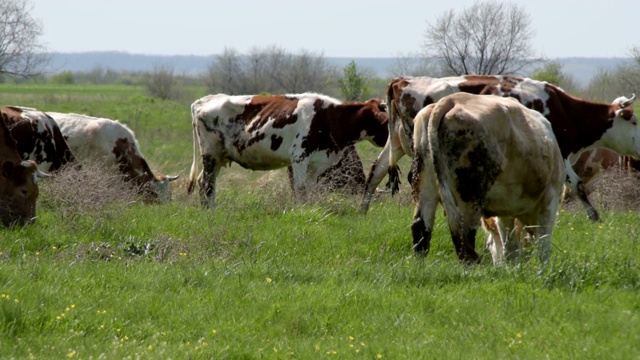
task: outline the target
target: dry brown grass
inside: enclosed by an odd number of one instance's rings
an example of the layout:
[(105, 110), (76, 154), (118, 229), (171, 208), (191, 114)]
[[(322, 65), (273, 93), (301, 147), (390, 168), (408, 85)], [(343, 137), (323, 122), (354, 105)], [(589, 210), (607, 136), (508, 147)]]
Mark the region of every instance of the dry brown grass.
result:
[[(612, 168), (605, 171), (599, 179), (594, 183), (594, 190), (589, 196), (594, 206), (602, 210), (609, 211), (619, 211), (636, 210), (640, 209), (640, 175), (636, 172), (631, 174), (627, 171), (616, 168)], [(577, 210), (581, 209), (579, 202), (574, 199), (576, 198), (572, 198), (564, 205), (564, 209)]]
[(60, 214), (63, 220), (67, 220), (85, 216), (99, 215), (104, 216), (110, 212), (117, 212), (119, 208), (141, 200), (135, 187), (123, 181), (121, 175), (115, 165), (111, 166), (99, 162), (85, 161), (77, 165), (68, 166), (57, 172), (51, 177), (40, 182), (40, 191), (39, 206), (56, 210), (56, 214)]

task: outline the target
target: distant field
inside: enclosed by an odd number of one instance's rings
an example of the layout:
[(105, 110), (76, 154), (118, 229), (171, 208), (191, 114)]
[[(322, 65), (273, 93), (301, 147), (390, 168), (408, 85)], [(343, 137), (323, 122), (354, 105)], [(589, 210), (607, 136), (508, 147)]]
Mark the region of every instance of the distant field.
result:
[[(0, 353), (2, 358), (207, 359), (540, 359), (636, 359), (640, 357), (640, 213), (634, 209), (618, 210), (597, 194), (593, 199), (601, 209), (602, 221), (593, 225), (576, 206), (564, 206), (554, 232), (552, 259), (544, 266), (536, 260), (499, 267), (492, 266), (488, 252), (481, 250), (483, 235), (479, 233), (477, 248), (483, 256), (480, 266), (462, 266), (456, 259), (442, 211), (438, 212), (431, 253), (425, 259), (414, 256), (411, 249), (412, 200), (405, 180), (397, 198), (382, 193), (366, 216), (358, 212), (359, 197), (341, 194), (323, 194), (304, 204), (294, 201), (283, 171), (251, 172), (234, 165), (222, 170), (217, 210), (201, 209), (196, 195), (187, 196), (185, 186), (192, 157), (190, 102), (158, 101), (145, 96), (142, 88), (113, 87), (17, 86), (0, 85), (2, 103), (117, 118), (133, 127), (154, 171), (183, 175), (174, 185), (174, 201), (163, 205), (144, 205), (132, 197), (93, 207), (73, 201), (95, 191), (79, 182), (63, 193), (55, 178), (42, 181), (37, 224), (23, 229), (0, 229)], [(358, 147), (367, 169), (379, 149), (363, 143)], [(406, 158), (401, 164), (404, 179), (409, 166)]]

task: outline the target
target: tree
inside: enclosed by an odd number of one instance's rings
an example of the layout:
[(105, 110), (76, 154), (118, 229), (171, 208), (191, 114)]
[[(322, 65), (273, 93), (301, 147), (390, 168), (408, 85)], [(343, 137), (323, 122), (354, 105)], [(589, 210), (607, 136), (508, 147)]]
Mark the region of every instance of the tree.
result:
[(387, 70), (393, 77), (402, 76), (421, 76), (440, 77), (448, 75), (439, 64), (431, 59), (426, 58), (417, 53), (411, 53), (407, 54), (398, 54), (395, 58), (394, 62)]
[(177, 89), (177, 80), (175, 76), (173, 67), (162, 65), (156, 65), (153, 71), (149, 76), (146, 83), (146, 89), (149, 95), (163, 100), (179, 98), (179, 92)]
[(290, 54), (275, 45), (264, 48), (252, 48), (248, 55), (242, 55), (232, 48), (226, 48), (209, 67), (204, 79), (210, 93), (222, 92), (230, 95), (268, 93), (296, 93), (308, 91), (323, 92), (334, 75), (333, 71), (323, 56), (311, 52), (303, 51), (298, 55)]
[(531, 78), (542, 81), (545, 81), (560, 87), (564, 90), (570, 92), (577, 90), (578, 87), (575, 80), (571, 76), (567, 74), (562, 71), (562, 64), (554, 61), (546, 63), (544, 66), (534, 69), (531, 75)]
[(369, 92), (368, 79), (359, 72), (353, 59), (343, 70), (344, 76), (338, 79), (338, 84), (343, 95), (345, 101), (354, 101), (363, 100), (367, 97)]
[(623, 95), (629, 97), (634, 93), (638, 93), (640, 86), (640, 46), (633, 46), (629, 52), (630, 60), (621, 63), (612, 69), (606, 70), (601, 69), (590, 81), (586, 91), (586, 96), (591, 99), (609, 102), (618, 97)]
[(476, 1), (470, 8), (466, 8), (459, 14), (452, 9), (440, 16), (433, 25), (428, 25), (423, 48), (426, 55), (442, 61), (447, 71), (454, 75), (483, 74), (516, 74), (524, 68), (538, 60), (532, 58), (533, 54), (530, 43), (534, 33), (531, 29), (531, 19), (522, 6), (491, 1), (482, 2)]
[(41, 24), (29, 14), (33, 7), (29, 0), (0, 0), (0, 52), (0, 74), (4, 74), (26, 78), (36, 76), (41, 74), (43, 65), (50, 59), (45, 53), (45, 47), (38, 41), (43, 32)]
[(49, 79), (49, 82), (53, 84), (73, 84), (75, 83), (75, 79), (73, 73), (70, 71), (65, 71), (53, 76)]
[(208, 89), (210, 93), (223, 92), (230, 95), (236, 95), (244, 93), (243, 83), (244, 79), (243, 61), (240, 54), (235, 49), (225, 47), (223, 54), (217, 55), (215, 61), (209, 65), (205, 80)]

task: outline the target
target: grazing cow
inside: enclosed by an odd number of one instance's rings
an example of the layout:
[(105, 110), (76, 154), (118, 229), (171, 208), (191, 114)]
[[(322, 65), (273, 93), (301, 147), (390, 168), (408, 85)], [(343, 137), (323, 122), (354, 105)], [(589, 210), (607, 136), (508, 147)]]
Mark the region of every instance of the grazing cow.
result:
[(4, 226), (23, 225), (35, 222), (36, 216), (36, 200), (39, 194), (37, 182), (37, 178), (48, 176), (39, 170), (37, 164), (31, 160), (23, 160), (18, 152), (18, 147), (10, 132), (8, 127), (9, 117), (5, 112), (2, 112), (0, 122), (0, 221)]
[(193, 122), (194, 154), (188, 187), (189, 194), (194, 190), (197, 167), (197, 145), (200, 150), (203, 168), (198, 177), (202, 204), (211, 208), (215, 207), (216, 178), (222, 166), (235, 162), (245, 168), (255, 170), (268, 170), (291, 166), (296, 194), (301, 194), (304, 190), (318, 182), (318, 176), (338, 161), (350, 146), (361, 140), (369, 140), (381, 147), (388, 137), (386, 108), (379, 99), (373, 99), (363, 103), (341, 103), (337, 100), (326, 96), (312, 93), (265, 96), (254, 95), (232, 96), (221, 94), (207, 96), (195, 101), (191, 107)]
[[(596, 182), (607, 169), (616, 167), (620, 169), (622, 159), (616, 152), (606, 149), (601, 148), (599, 149), (591, 149), (584, 151), (577, 156), (577, 159), (571, 161), (573, 170), (583, 182), (585, 191), (587, 195), (593, 192)], [(571, 190), (567, 187), (565, 187), (562, 198), (564, 201), (568, 200), (571, 194)]]
[[(363, 166), (362, 161), (356, 150), (355, 145), (351, 145), (345, 149), (344, 155), (333, 165), (318, 177), (318, 183), (323, 185), (329, 190), (334, 191), (342, 189), (352, 194), (362, 194), (365, 189), (365, 184), (366, 178)], [(292, 166), (287, 167), (289, 183), (291, 188), (294, 192), (293, 175)]]
[(436, 208), (439, 202), (443, 204), (457, 255), (461, 261), (470, 263), (479, 261), (475, 248), (475, 238), (481, 217), (497, 217), (500, 235), (490, 247), (494, 263), (502, 263), (505, 250), (508, 257), (520, 247), (519, 240), (508, 235), (516, 217), (525, 225), (535, 226), (528, 229), (539, 244), (541, 261), (545, 261), (550, 255), (552, 230), (565, 176), (564, 161), (550, 124), (541, 113), (527, 108), (512, 99), (463, 93), (457, 93), (445, 97), (420, 111), (415, 118), (413, 173), (412, 186), (415, 203), (414, 221), (411, 227), (414, 244), (421, 244), (425, 254), (428, 253)]
[(138, 187), (145, 200), (149, 202), (166, 202), (171, 199), (170, 182), (178, 178), (178, 176), (158, 176), (154, 175), (140, 150), (135, 134), (126, 125), (114, 120), (70, 113), (47, 112), (59, 125), (61, 130), (69, 145), (80, 158), (97, 158), (111, 164), (116, 164), (123, 175), (125, 181), (130, 182)]
[(416, 113), (425, 106), (438, 100), (446, 95), (458, 92), (493, 95), (515, 98), (527, 107), (541, 112), (551, 123), (563, 156), (567, 173), (567, 185), (580, 199), (583, 206), (592, 220), (597, 221), (600, 217), (589, 201), (583, 188), (583, 184), (572, 169), (569, 157), (587, 148), (604, 147), (623, 155), (638, 156), (640, 152), (640, 131), (631, 104), (635, 99), (635, 95), (630, 99), (620, 97), (611, 104), (597, 103), (575, 97), (548, 83), (525, 78), (497, 75), (469, 75), (457, 77), (440, 78), (418, 77), (400, 77), (392, 80), (387, 91), (387, 102), (390, 110), (389, 129), (389, 138), (383, 150), (374, 163), (367, 180), (367, 187), (361, 208), (366, 211), (371, 200), (371, 196), (388, 170), (392, 190), (398, 189), (397, 162), (404, 154), (412, 155), (411, 145), (412, 120)]
[(63, 137), (58, 124), (49, 116), (45, 113), (32, 108), (11, 106), (9, 107), (2, 107), (0, 111), (7, 116), (10, 131), (17, 144), (19, 153), (24, 160), (33, 160), (38, 164), (41, 171), (55, 171), (67, 164), (75, 161), (74, 155)]

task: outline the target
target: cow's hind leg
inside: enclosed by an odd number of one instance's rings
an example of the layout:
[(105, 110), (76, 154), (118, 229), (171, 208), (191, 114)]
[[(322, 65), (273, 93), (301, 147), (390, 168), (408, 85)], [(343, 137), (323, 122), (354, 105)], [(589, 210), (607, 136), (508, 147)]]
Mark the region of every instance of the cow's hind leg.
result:
[(520, 237), (522, 232), (516, 229), (515, 221), (516, 221), (514, 217), (502, 217), (498, 219), (498, 227), (500, 235), (503, 240), (505, 257), (510, 261), (514, 261), (520, 258), (522, 254), (523, 249)]
[(202, 155), (203, 168), (200, 178), (199, 176), (201, 203), (204, 207), (215, 208), (216, 186), (216, 179), (222, 166), (222, 162), (213, 156), (208, 154)]
[(462, 217), (456, 216), (447, 216), (447, 220), (451, 231), (452, 240), (458, 257), (461, 262), (468, 264), (479, 263), (479, 257), (475, 249), (475, 240), (481, 217), (479, 212), (471, 210), (465, 211), (463, 211), (455, 215), (463, 215)]
[(494, 264), (501, 264), (503, 261), (504, 253), (503, 238), (501, 235), (497, 219), (497, 217), (491, 217), (487, 218), (481, 218), (482, 226), (487, 234), (486, 247), (491, 253)]
[(413, 243), (413, 248), (416, 254), (426, 256), (430, 249), (430, 245), (435, 217), (435, 213), (440, 200), (438, 189), (436, 184), (435, 173), (424, 161), (424, 157), (419, 156), (413, 159), (412, 166), (412, 170), (416, 175), (411, 182), (413, 198), (415, 203), (415, 207), (413, 221), (411, 228)]

